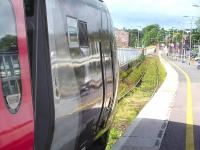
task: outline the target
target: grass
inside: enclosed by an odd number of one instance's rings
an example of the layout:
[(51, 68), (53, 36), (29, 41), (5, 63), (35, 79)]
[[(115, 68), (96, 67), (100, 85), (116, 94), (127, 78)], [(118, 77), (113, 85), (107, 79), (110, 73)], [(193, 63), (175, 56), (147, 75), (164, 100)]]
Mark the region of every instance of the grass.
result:
[[(130, 64), (126, 71), (120, 71), (120, 80), (118, 96), (119, 97), (123, 96), (129, 89), (133, 87), (141, 76), (143, 72), (144, 68), (145, 67), (143, 63), (141, 62), (143, 62), (145, 58), (141, 54), (141, 57), (133, 62), (134, 63)], [(137, 63), (142, 63), (140, 66), (136, 66), (139, 64)]]
[(150, 97), (153, 93), (157, 85), (157, 79), (158, 81), (158, 87), (162, 84), (166, 76), (166, 73), (164, 67), (160, 62), (159, 58), (154, 56), (155, 57), (148, 57), (144, 63), (145, 63), (145, 66), (147, 66), (145, 75), (144, 76), (142, 80), (142, 84), (141, 85), (138, 89), (139, 94), (140, 93), (143, 93), (145, 96)]
[(128, 127), (131, 123), (136, 117), (140, 111), (149, 100), (152, 95), (155, 88), (157, 84), (157, 78), (158, 80), (159, 86), (161, 85), (164, 80), (166, 76), (166, 73), (164, 68), (160, 62), (159, 58), (155, 56), (154, 57), (150, 57), (146, 58), (142, 64), (137, 68), (132, 70), (123, 82), (120, 83), (119, 89), (119, 93), (127, 92), (125, 91), (130, 87), (129, 82), (133, 85), (137, 80), (141, 74), (142, 70), (146, 69), (145, 70), (145, 73), (140, 86), (138, 87), (131, 93), (129, 95), (119, 102), (116, 109), (116, 114), (113, 123), (112, 128), (110, 132), (108, 144), (106, 150), (110, 150), (111, 149), (113, 144), (115, 144), (118, 139), (124, 134)]

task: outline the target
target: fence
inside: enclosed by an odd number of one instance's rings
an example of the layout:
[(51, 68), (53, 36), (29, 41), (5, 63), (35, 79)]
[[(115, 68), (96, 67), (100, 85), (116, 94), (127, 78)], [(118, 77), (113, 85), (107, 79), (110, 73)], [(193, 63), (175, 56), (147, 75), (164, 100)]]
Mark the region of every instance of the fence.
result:
[(118, 58), (120, 66), (121, 67), (137, 59), (142, 53), (142, 51), (137, 49), (127, 48), (118, 48), (117, 52), (118, 56)]

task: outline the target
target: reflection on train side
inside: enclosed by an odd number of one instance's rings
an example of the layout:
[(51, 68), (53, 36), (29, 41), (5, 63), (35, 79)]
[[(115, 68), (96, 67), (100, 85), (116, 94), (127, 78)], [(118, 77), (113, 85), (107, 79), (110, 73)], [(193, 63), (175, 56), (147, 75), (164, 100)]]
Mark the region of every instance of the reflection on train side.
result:
[[(80, 94), (81, 96), (85, 96), (90, 93), (89, 90), (91, 88), (98, 89), (102, 84), (102, 78), (101, 71), (100, 67), (101, 67), (99, 54), (95, 54), (95, 55), (88, 56), (74, 59), (69, 59), (58, 57), (53, 57), (52, 55), (52, 66), (53, 70), (59, 68), (65, 67), (74, 68), (75, 74), (76, 74), (76, 78), (79, 84), (80, 88)], [(110, 60), (111, 62), (111, 57), (105, 57), (105, 64), (106, 68), (110, 68), (109, 72), (111, 73), (111, 67), (109, 66)], [(109, 77), (111, 78), (107, 78), (107, 82), (112, 82), (112, 76)], [(60, 94), (66, 93), (66, 90), (62, 91), (61, 89), (58, 91), (62, 92)]]
[[(88, 91), (90, 87), (97, 88), (98, 88), (101, 86), (102, 82), (100, 66), (100, 59), (98, 53), (95, 57), (95, 55), (81, 58), (79, 59), (69, 59), (58, 57), (52, 57), (52, 68), (54, 69), (63, 68), (67, 69), (68, 68), (74, 68), (74, 69), (76, 76), (77, 82), (79, 83), (80, 93), (81, 96), (87, 95)], [(65, 95), (66, 93), (66, 89), (63, 89), (63, 93), (61, 87), (60, 90), (59, 90), (62, 96), (68, 96), (70, 95)], [(72, 82), (74, 81), (71, 81), (71, 86), (68, 88), (72, 88), (74, 84)], [(74, 91), (71, 89), (67, 91)], [(72, 92), (71, 94), (73, 95)], [(67, 86), (66, 84), (65, 86)], [(93, 80), (94, 79), (96, 80)], [(61, 83), (61, 80), (60, 81)], [(58, 83), (59, 85), (59, 82)]]
[(20, 103), (21, 93), (20, 88), (21, 90), (20, 72), (20, 67), (19, 63), (18, 54), (12, 53), (1, 53), (0, 56), (0, 73), (2, 81), (3, 94), (9, 108), (14, 109), (16, 109)]

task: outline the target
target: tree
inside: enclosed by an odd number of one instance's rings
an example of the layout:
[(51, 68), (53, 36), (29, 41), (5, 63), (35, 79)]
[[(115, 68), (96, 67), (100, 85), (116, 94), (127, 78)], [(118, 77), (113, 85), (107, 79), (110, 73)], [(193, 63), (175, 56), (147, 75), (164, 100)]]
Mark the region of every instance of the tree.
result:
[[(161, 37), (160, 26), (157, 24), (152, 24), (154, 25), (150, 25), (144, 28), (143, 29), (143, 43), (146, 47), (147, 46), (158, 43), (161, 38)], [(159, 33), (160, 31), (160, 34), (157, 33)]]
[(12, 35), (7, 35), (1, 38), (0, 39), (0, 50), (1, 52), (5, 52), (13, 48), (15, 48), (16, 51), (17, 45), (17, 37)]
[[(200, 30), (196, 29), (198, 30), (194, 30), (192, 36), (192, 45), (196, 46), (194, 45), (200, 45)], [(193, 49), (198, 50), (196, 48)]]
[(161, 43), (165, 41), (165, 34), (166, 32), (163, 27), (158, 33), (156, 38), (157, 42)]
[(200, 32), (200, 18), (196, 21), (197, 31)]
[(182, 32), (181, 32), (177, 31), (179, 32), (174, 33), (172, 41), (175, 43), (177, 43), (178, 41), (178, 43), (182, 42), (182, 38), (183, 36)]
[[(130, 38), (130, 46), (133, 47), (137, 47), (138, 41), (138, 29), (126, 29), (127, 32), (129, 32)], [(140, 45), (141, 45), (142, 37), (142, 31), (139, 31), (140, 36), (139, 41), (140, 41)]]

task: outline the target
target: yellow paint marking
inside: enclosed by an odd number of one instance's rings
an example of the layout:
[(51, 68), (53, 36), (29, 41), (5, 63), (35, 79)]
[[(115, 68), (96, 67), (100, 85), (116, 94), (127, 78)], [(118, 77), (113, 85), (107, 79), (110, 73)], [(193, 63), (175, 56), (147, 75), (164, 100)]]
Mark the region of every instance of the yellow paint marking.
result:
[(186, 119), (186, 125), (187, 123), (186, 128), (186, 150), (195, 150), (194, 146), (194, 142), (193, 125), (193, 117), (192, 100), (192, 96), (191, 85), (191, 81), (189, 75), (182, 69), (178, 66), (173, 63), (171, 64), (176, 67), (185, 77), (187, 82), (187, 102)]

